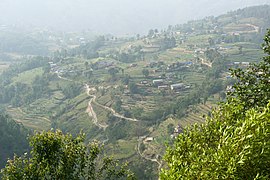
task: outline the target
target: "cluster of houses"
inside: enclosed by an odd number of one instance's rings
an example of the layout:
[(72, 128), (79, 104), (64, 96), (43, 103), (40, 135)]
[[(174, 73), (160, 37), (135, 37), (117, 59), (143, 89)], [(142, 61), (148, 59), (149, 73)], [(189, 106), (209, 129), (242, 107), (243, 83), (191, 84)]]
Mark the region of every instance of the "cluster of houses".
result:
[(60, 67), (60, 66), (53, 62), (48, 62), (50, 66), (51, 70), (51, 72), (58, 74), (71, 73), (75, 73), (75, 71), (71, 69), (65, 69), (65, 70)]
[(50, 66), (51, 70), (51, 72), (58, 73), (64, 73), (61, 71), (64, 71), (60, 69), (60, 68), (56, 63), (52, 62), (48, 62)]
[(184, 90), (190, 88), (190, 86), (187, 86), (183, 83), (177, 83), (169, 85), (164, 79), (156, 79), (152, 81), (153, 85), (159, 89), (160, 90), (167, 90), (169, 89), (173, 91), (179, 91)]
[(189, 67), (194, 63), (192, 62), (176, 62), (174, 63), (173, 63), (167, 66), (167, 71), (172, 72), (170, 71), (175, 71), (180, 69)]
[(113, 67), (114, 66), (114, 62), (112, 61), (99, 61), (97, 62), (92, 65), (93, 69), (105, 69), (103, 68)]

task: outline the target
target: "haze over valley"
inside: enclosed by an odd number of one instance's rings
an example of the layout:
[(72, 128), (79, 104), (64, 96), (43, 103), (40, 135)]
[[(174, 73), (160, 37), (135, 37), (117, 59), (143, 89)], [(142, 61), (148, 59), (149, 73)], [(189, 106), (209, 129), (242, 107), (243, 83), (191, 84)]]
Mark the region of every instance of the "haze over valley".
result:
[(269, 0), (235, 0), (231, 1), (225, 0), (161, 0), (113, 0), (115, 1), (107, 0), (49, 0), (44, 1), (42, 0), (1, 0), (0, 5), (0, 24), (8, 24), (6, 25), (16, 24), (22, 26), (40, 27), (41, 29), (47, 27), (54, 30), (71, 31), (78, 31), (89, 30), (99, 34), (106, 34), (108, 33), (117, 35), (136, 34), (146, 34), (149, 29), (166, 29), (168, 25), (172, 25), (184, 23), (190, 20), (200, 19), (207, 16), (216, 16), (240, 8), (256, 5), (269, 4)]

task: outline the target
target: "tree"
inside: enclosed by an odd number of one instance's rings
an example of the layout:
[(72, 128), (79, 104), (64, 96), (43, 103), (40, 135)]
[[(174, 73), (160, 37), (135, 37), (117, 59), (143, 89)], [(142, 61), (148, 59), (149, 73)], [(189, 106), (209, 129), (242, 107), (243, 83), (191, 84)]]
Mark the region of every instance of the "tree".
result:
[(268, 102), (270, 98), (270, 84), (269, 86), (270, 80), (270, 30), (268, 30), (268, 32), (265, 37), (264, 40), (263, 49), (266, 54), (266, 55), (263, 59), (263, 61), (257, 64), (253, 64), (251, 65), (246, 69), (237, 69), (231, 70), (231, 74), (237, 79), (237, 83), (233, 86), (234, 90), (233, 92), (229, 93), (229, 99), (232, 99), (237, 98), (242, 102), (245, 104), (245, 108), (248, 109), (254, 107), (265, 107)]
[(1, 171), (4, 179), (70, 179), (116, 179), (121, 177), (125, 177), (132, 180), (133, 176), (130, 171), (126, 169), (126, 165), (119, 166), (118, 162), (108, 157), (100, 157), (101, 150), (100, 146), (96, 141), (87, 145), (84, 144), (84, 139), (85, 135), (81, 134), (78, 137), (74, 138), (69, 134), (64, 135), (59, 129), (55, 132), (49, 131), (47, 132), (37, 133), (30, 138), (30, 146), (32, 146), (31, 156), (29, 158), (26, 153), (23, 157), (15, 156), (13, 160), (9, 160), (5, 168)]
[(243, 46), (241, 44), (239, 47), (238, 45), (239, 54), (242, 54), (243, 52)]
[(270, 30), (268, 30), (263, 47), (264, 52), (268, 55), (263, 58), (263, 62), (249, 66), (246, 70), (238, 69), (231, 71), (238, 81), (234, 86), (235, 91), (229, 94), (227, 102), (222, 104), (219, 109), (211, 113), (212, 118), (208, 118), (205, 124), (195, 125), (191, 128), (187, 129), (177, 137), (173, 147), (169, 147), (166, 152), (165, 160), (168, 164), (168, 168), (161, 171), (161, 179), (270, 179), (270, 118), (270, 92), (269, 88), (270, 56)]
[(144, 69), (143, 68), (142, 73), (145, 77), (148, 77), (149, 75), (149, 70), (148, 69)]
[(139, 91), (137, 86), (136, 83), (132, 82), (131, 81), (128, 85), (129, 90), (131, 94), (135, 94), (139, 92), (137, 91)]
[[(9, 117), (9, 116), (5, 115), (4, 110), (0, 110), (4, 112), (0, 112), (0, 142), (1, 146), (0, 151), (0, 169), (4, 167), (8, 158), (12, 157), (14, 152), (15, 153), (21, 155), (26, 151), (30, 148), (29, 147), (27, 141), (27, 137), (29, 133), (32, 133), (30, 131), (25, 128), (24, 128), (22, 124), (19, 124)], [(1, 175), (0, 178), (1, 180)]]
[(110, 68), (108, 71), (108, 73), (112, 76), (110, 77), (115, 77), (115, 75), (120, 71), (118, 69), (114, 68)]
[(164, 159), (167, 163), (168, 167), (167, 169), (163, 169), (160, 175), (161, 179), (233, 179), (270, 179), (270, 106), (270, 102), (262, 111), (258, 111), (251, 109), (242, 113), (245, 109), (244, 104), (237, 101), (234, 103), (228, 103), (224, 105), (218, 110), (212, 113), (212, 118), (207, 120), (205, 124), (200, 125), (196, 125), (189, 129), (184, 130), (184, 132), (177, 137), (173, 146), (168, 148)]
[(153, 37), (154, 33), (155, 33), (153, 29), (150, 29), (148, 33), (148, 37), (151, 37), (149, 38)]
[(167, 133), (170, 135), (174, 133), (174, 125), (170, 123), (170, 124), (167, 125)]
[(209, 46), (214, 46), (215, 44), (215, 40), (214, 42), (213, 38), (209, 37), (208, 40)]
[(89, 64), (86, 60), (84, 63), (84, 64), (86, 71), (89, 67)]

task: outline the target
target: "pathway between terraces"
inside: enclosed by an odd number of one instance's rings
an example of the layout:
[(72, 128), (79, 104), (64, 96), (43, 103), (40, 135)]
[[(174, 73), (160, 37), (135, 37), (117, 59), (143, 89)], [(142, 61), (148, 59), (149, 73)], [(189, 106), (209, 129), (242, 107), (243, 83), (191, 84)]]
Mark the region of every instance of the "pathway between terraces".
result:
[(126, 117), (125, 116), (118, 113), (113, 109), (111, 108), (98, 103), (97, 101), (96, 103), (96, 96), (92, 94), (90, 94), (90, 91), (97, 91), (93, 88), (90, 88), (88, 84), (85, 84), (87, 95), (93, 97), (91, 100), (92, 100), (90, 104), (93, 102), (94, 103), (102, 108), (112, 112), (112, 114), (116, 117), (130, 121), (136, 122), (140, 121), (134, 118), (130, 118)]

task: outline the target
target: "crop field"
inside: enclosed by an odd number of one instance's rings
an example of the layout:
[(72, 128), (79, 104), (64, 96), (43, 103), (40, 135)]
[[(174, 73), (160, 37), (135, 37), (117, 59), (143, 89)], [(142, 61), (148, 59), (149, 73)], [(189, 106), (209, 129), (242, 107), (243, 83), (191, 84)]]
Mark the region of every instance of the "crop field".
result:
[(35, 114), (30, 114), (23, 111), (19, 108), (8, 108), (7, 111), (16, 122), (21, 123), (26, 127), (30, 129), (33, 129), (38, 131), (47, 130), (51, 127), (51, 121), (45, 117)]
[(30, 70), (22, 72), (23, 73), (18, 74), (18, 76), (17, 76), (12, 79), (14, 83), (18, 82), (22, 82), (26, 84), (31, 84), (34, 80), (35, 77), (39, 75), (42, 75), (43, 71), (42, 68), (36, 68), (31, 70)]
[(119, 159), (125, 159), (130, 157), (134, 154), (136, 153), (137, 139), (135, 138), (128, 140), (119, 140), (114, 144), (110, 144), (106, 147), (110, 152), (109, 156), (110, 155), (113, 155), (114, 158)]

